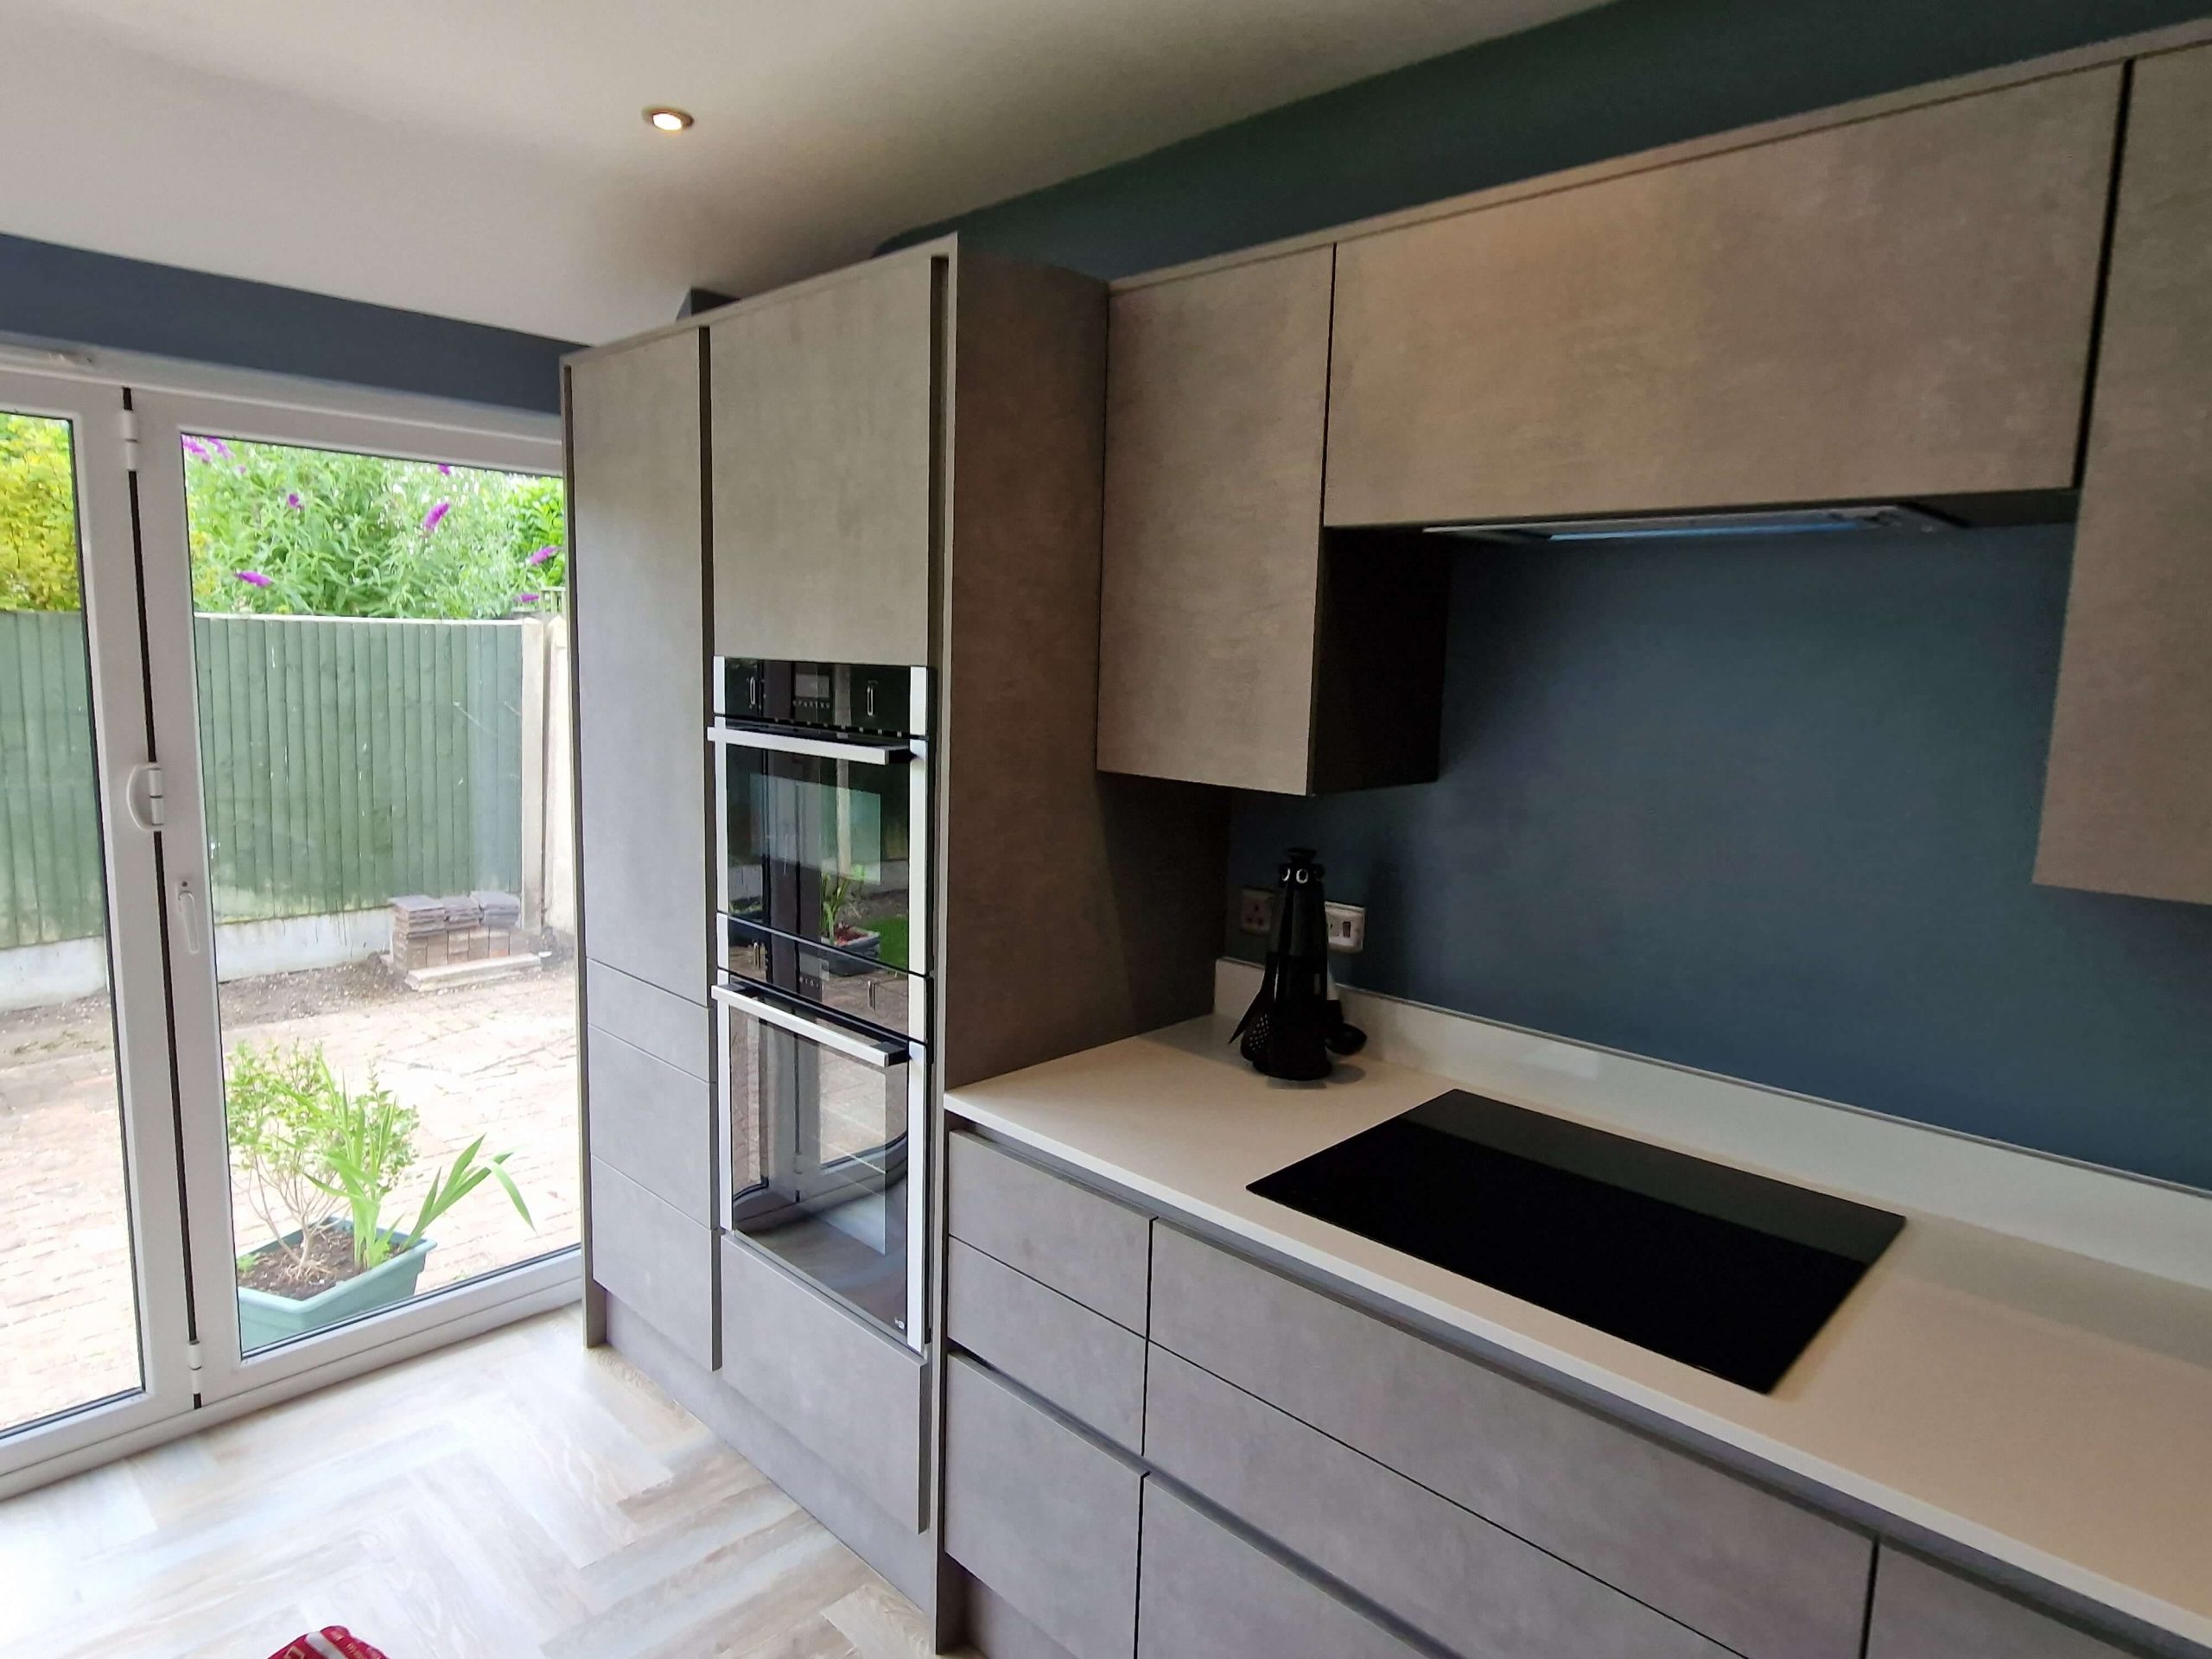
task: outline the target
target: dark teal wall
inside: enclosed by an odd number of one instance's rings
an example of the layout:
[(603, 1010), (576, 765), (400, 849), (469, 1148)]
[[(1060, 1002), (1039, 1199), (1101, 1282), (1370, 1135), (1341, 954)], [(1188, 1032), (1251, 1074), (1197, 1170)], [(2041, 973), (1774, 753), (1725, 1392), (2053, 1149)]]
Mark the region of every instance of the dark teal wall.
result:
[(0, 334), (22, 335), (528, 410), (557, 411), (559, 405), (558, 359), (574, 345), (540, 336), (0, 234)]
[[(1390, 993), (2212, 1189), (2212, 909), (2037, 888), (2030, 880), (2071, 538), (2062, 528), (1864, 542), (1462, 551), (1454, 562), (1442, 779), (1435, 785), (1308, 802), (1240, 797), (1228, 880), (1264, 886), (1284, 845), (1319, 846), (1333, 894), (1369, 906), (1370, 948), (1349, 976)], [(1598, 11), (1344, 89), (965, 219), (957, 227), (989, 246), (1104, 275), (1124, 273), (2198, 15), (2202, 7), (2158, 3), (1809, 4), (1802, 0), (1624, 0)]]
[(2206, 15), (2207, 6), (2164, 0), (1618, 0), (1614, 3), (1306, 99), (1088, 175), (893, 238), (899, 244), (951, 228), (999, 251), (1114, 277), (1480, 188)]

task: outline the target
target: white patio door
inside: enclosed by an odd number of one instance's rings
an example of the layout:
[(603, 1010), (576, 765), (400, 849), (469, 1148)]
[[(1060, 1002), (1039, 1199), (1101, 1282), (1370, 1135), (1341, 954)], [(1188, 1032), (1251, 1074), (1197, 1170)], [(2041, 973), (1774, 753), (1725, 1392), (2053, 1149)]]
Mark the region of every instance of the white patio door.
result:
[[(561, 880), (528, 855), (567, 815), (563, 780), (545, 772), (547, 692), (562, 677), (544, 661), (557, 607), (559, 522), (559, 443), (545, 437), (202, 396), (150, 393), (136, 397), (142, 574), (154, 735), (164, 782), (163, 872), (199, 1397), (210, 1403), (351, 1369), (575, 1294), (577, 1281), (574, 962), (532, 943), (554, 938)], [(480, 1185), (424, 1225), (425, 1198), (474, 1171)], [(326, 1150), (334, 1135), (346, 1144), (346, 1174)]]
[(34, 1467), (184, 1415), (194, 1405), (162, 957), (159, 861), (122, 388), (0, 370), (0, 1487)]

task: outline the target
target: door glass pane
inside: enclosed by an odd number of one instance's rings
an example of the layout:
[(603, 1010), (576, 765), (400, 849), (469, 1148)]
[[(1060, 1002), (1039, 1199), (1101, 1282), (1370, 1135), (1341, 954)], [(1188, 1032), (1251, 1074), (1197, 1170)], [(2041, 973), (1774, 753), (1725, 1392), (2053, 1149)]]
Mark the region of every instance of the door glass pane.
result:
[[(243, 1345), (249, 1353), (569, 1246), (576, 1240), (575, 957), (561, 486), (557, 480), (197, 435), (183, 438), (193, 577), (201, 791), (208, 837)], [(477, 1182), (441, 1211), (433, 1195)]]
[(70, 423), (0, 410), (0, 1172), (5, 1175), (0, 1236), (0, 1432), (140, 1388), (140, 1351), (106, 929), (107, 912)]

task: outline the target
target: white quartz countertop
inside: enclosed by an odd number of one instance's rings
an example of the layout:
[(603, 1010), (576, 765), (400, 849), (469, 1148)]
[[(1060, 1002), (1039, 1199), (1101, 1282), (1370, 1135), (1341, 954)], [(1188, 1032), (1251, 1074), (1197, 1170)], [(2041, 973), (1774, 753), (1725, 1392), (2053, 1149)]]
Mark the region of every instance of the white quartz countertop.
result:
[(1229, 1045), (1230, 1022), (1216, 1015), (950, 1091), (953, 1115), (1406, 1310), (2192, 1642), (2212, 1648), (2212, 1291), (1897, 1203), (1892, 1195), (1798, 1170), (1762, 1169), (1907, 1213), (1909, 1224), (1772, 1395), (1759, 1395), (1249, 1193), (1248, 1183), (1458, 1085), (1551, 1110), (1510, 1068), (1454, 1064), (1451, 1077), (1359, 1056), (1325, 1084), (1285, 1084), (1255, 1075)]

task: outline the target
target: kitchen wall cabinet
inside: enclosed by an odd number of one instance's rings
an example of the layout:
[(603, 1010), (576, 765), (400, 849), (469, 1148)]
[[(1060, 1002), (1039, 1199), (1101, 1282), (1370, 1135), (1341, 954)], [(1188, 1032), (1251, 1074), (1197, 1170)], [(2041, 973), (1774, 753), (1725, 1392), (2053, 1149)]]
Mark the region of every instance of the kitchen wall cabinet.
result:
[[(1320, 529), (1334, 256), (1325, 246), (1117, 292), (1110, 309), (1096, 763), (1105, 770), (1287, 793), (1427, 779), (1435, 774), (1435, 694), (1440, 681), (1441, 566), (1428, 548), (1349, 549), (1327, 543)], [(1391, 647), (1374, 658), (1359, 650), (1377, 623)]]
[(722, 314), (710, 325), (715, 651), (717, 655), (910, 665), (931, 664), (931, 582), (944, 262), (922, 251), (872, 262)]
[(1866, 1659), (2126, 1659), (2124, 1651), (1973, 1581), (1906, 1554), (1885, 1548), (1881, 1554), (1871, 1611)]
[(702, 734), (707, 707), (701, 340), (692, 330), (571, 360), (565, 376), (581, 835), (579, 863), (584, 950), (591, 959), (704, 1008), (708, 968), (707, 771)]
[(1328, 416), (1325, 521), (1332, 525), (1408, 524), (2063, 489), (2072, 487), (2122, 73), (2113, 65), (1905, 110), (1503, 202), (1339, 243)]
[(2047, 885), (2212, 904), (2212, 556), (2207, 556), (2207, 524), (2212, 524), (2212, 47), (2140, 60), (2131, 95), (2035, 877)]

